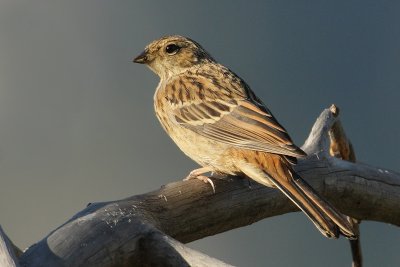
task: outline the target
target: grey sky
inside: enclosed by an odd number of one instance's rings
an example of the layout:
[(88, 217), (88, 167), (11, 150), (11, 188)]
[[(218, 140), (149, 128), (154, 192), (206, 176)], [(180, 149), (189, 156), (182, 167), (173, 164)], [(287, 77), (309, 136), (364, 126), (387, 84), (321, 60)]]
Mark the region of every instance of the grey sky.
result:
[[(0, 0), (0, 223), (18, 246), (25, 247), (40, 239), (90, 202), (112, 200), (150, 191), (164, 184), (184, 177), (196, 165), (183, 155), (163, 132), (154, 115), (152, 98), (158, 79), (151, 71), (130, 62), (148, 42), (167, 34), (187, 35), (200, 43), (218, 60), (244, 78), (269, 107), (299, 145), (303, 143), (315, 119), (323, 109), (334, 103), (340, 107), (344, 126), (355, 147), (358, 159), (369, 164), (399, 171), (400, 130), (399, 107), (400, 91), (400, 2), (391, 1), (112, 1)], [(350, 266), (350, 252), (346, 240), (333, 241), (322, 237), (304, 215), (297, 213), (269, 219), (250, 226), (192, 243), (190, 246), (235, 265), (249, 266)], [(378, 223), (363, 222), (361, 227), (365, 266), (393, 266), (399, 264), (400, 232), (398, 228)]]

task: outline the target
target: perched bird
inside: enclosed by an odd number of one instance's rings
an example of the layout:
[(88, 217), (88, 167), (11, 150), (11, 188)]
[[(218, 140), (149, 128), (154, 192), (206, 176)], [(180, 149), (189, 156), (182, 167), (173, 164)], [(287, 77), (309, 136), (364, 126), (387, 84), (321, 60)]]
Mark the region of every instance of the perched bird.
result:
[(301, 209), (313, 222), (322, 234), (330, 238), (337, 238), (340, 233), (351, 239), (357, 238), (354, 228), (347, 218), (319, 196), (292, 168), (298, 158), (306, 157), (305, 153), (293, 143), (287, 132), (245, 82), (228, 68), (220, 64), (196, 42), (186, 37), (175, 35), (161, 38), (150, 43), (141, 54), (134, 59), (135, 63), (145, 64), (161, 78), (154, 96), (154, 105), (156, 114), (164, 129), (183, 152), (203, 167), (192, 171), (186, 179), (200, 179), (213, 185), (211, 180), (203, 174), (213, 172), (234, 175), (244, 174), (255, 181), (269, 187), (275, 187), (279, 189)]

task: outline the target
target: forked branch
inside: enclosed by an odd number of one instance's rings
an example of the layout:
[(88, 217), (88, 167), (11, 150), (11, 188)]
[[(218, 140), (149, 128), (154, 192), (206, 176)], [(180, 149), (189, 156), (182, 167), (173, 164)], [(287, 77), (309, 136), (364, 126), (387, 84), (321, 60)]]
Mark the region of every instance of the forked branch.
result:
[[(21, 265), (26, 266), (136, 266), (140, 265), (165, 266), (224, 266), (222, 262), (186, 248), (183, 244), (195, 240), (247, 225), (268, 217), (279, 215), (298, 210), (286, 197), (277, 190), (258, 185), (253, 182), (250, 186), (247, 179), (239, 177), (230, 177), (226, 179), (214, 179), (216, 190), (215, 195), (208, 185), (196, 180), (172, 182), (155, 191), (116, 201), (91, 204), (36, 244), (30, 247), (20, 258)], [(330, 131), (339, 118), (331, 109), (325, 109), (317, 120), (303, 148), (310, 155), (305, 159), (300, 161), (295, 169), (304, 178), (322, 195), (342, 212), (356, 219), (380, 221), (400, 226), (400, 174), (360, 163), (352, 163), (329, 155), (330, 143)]]

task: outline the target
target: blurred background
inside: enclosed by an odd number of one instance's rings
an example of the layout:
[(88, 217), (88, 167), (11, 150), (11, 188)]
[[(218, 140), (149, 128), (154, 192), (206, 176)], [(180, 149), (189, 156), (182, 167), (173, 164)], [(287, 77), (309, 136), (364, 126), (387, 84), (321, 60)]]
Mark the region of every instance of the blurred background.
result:
[[(137, 1), (77, 0), (69, 1), (39, 0), (0, 0), (0, 223), (10, 237), (19, 247), (24, 248), (39, 240), (91, 202), (114, 200), (154, 190), (165, 184), (185, 177), (196, 165), (182, 154), (163, 131), (154, 115), (152, 98), (158, 79), (149, 69), (130, 62), (151, 41), (167, 34), (187, 35), (200, 43), (219, 61), (239, 74), (265, 102), (299, 145), (303, 143), (321, 110), (335, 103), (341, 108), (342, 123), (355, 148), (358, 160), (384, 168), (400, 171), (400, 119), (399, 115), (400, 83), (400, 2), (392, 1), (170, 1)], [(189, 246), (234, 265), (245, 266), (350, 266), (351, 257), (348, 242), (343, 239), (334, 241), (324, 238), (303, 214), (295, 213), (268, 219), (249, 226), (191, 243)], [(396, 227), (376, 222), (363, 222), (361, 226), (365, 266), (394, 266), (400, 263), (400, 230)]]

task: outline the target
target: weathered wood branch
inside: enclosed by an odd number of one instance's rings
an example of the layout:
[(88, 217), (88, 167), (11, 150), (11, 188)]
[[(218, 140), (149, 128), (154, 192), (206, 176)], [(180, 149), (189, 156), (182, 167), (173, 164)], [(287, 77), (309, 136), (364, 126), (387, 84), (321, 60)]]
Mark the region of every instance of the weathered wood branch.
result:
[[(329, 151), (331, 156), (352, 162), (356, 162), (356, 158), (354, 149), (350, 141), (347, 137), (340, 121), (337, 119), (334, 123), (329, 131), (330, 143), (330, 147)], [(330, 108), (332, 115), (336, 117), (339, 116), (339, 108), (333, 104)]]
[[(211, 266), (220, 267), (225, 267), (232, 266), (189, 248), (181, 243), (164, 234), (157, 230), (147, 232), (145, 236), (140, 240), (138, 245), (141, 252), (138, 258), (134, 261), (136, 266), (140, 264), (142, 266), (196, 266), (207, 267)], [(131, 266), (132, 262), (127, 264)]]
[(18, 267), (20, 266), (17, 257), (19, 253), (19, 249), (11, 242), (3, 230), (1, 226), (0, 227), (0, 266), (5, 267)]
[[(91, 204), (36, 244), (30, 247), (20, 258), (21, 265), (26, 266), (139, 266), (156, 265), (171, 266), (167, 258), (171, 255), (181, 261), (176, 266), (188, 266), (190, 258), (198, 258), (197, 252), (187, 250), (179, 241), (185, 243), (239, 227), (248, 225), (265, 218), (299, 210), (278, 190), (264, 187), (239, 177), (231, 177), (224, 179), (213, 179), (217, 189), (215, 195), (208, 185), (196, 180), (173, 182), (153, 192), (116, 201)], [(329, 131), (339, 118), (329, 109), (325, 109), (317, 120), (303, 148), (310, 155), (305, 160), (301, 160), (295, 169), (304, 178), (323, 196), (345, 214), (358, 219), (379, 221), (400, 226), (400, 174), (363, 164), (347, 162), (329, 155), (330, 142)], [(160, 242), (168, 245), (160, 252), (156, 245)]]
[[(329, 131), (330, 143), (330, 147), (329, 151), (331, 156), (352, 162), (356, 162), (356, 158), (354, 149), (350, 141), (347, 137), (340, 121), (341, 120), (336, 120)], [(359, 234), (358, 238), (355, 240), (349, 240), (351, 249), (353, 262), (352, 263), (352, 267), (362, 267), (362, 261), (361, 238), (361, 234), (359, 230), (359, 224), (361, 220), (352, 219), (354, 227)], [(330, 106), (330, 110), (335, 117), (339, 116), (339, 108), (334, 105)]]

